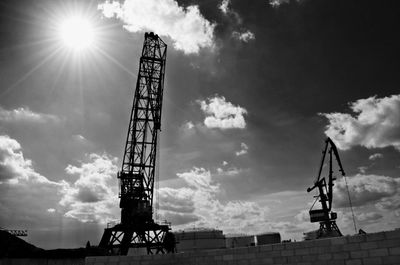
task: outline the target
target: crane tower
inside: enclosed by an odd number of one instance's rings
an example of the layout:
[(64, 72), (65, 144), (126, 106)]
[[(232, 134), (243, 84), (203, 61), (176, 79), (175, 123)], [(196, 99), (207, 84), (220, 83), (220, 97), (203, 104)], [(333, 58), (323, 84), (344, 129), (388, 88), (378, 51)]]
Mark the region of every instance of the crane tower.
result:
[(140, 60), (139, 70), (130, 118), (121, 171), (117, 173), (120, 184), (120, 194), (121, 222), (113, 227), (105, 229), (103, 236), (98, 247), (107, 249), (108, 254), (127, 255), (129, 248), (146, 248), (148, 254), (169, 252), (169, 243), (171, 235), (169, 226), (157, 224), (153, 219), (153, 196), (156, 166), (156, 157), (158, 136), (161, 126), (161, 116), (167, 45), (158, 36), (152, 33), (145, 33), (144, 43)]

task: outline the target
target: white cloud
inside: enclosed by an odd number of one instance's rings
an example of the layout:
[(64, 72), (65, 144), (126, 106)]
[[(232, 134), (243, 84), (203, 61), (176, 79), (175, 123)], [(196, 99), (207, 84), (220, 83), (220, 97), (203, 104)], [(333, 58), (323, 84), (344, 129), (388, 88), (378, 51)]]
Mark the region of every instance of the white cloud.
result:
[(51, 213), (55, 213), (57, 211), (53, 208), (49, 208), (48, 210), (47, 208), (47, 212)]
[[(394, 199), (394, 196), (400, 192), (400, 178), (394, 178), (386, 176), (374, 175), (368, 175), (359, 174), (347, 178), (352, 204), (356, 207), (370, 204), (381, 203), (385, 201), (390, 201)], [(336, 202), (337, 207), (349, 207), (349, 201), (346, 186), (343, 178), (337, 182), (334, 191), (334, 199)]]
[(350, 104), (351, 109), (356, 115), (344, 113), (336, 113), (320, 114), (326, 117), (329, 121), (325, 134), (333, 139), (339, 148), (345, 150), (357, 145), (363, 146), (367, 148), (381, 148), (391, 146), (400, 151), (400, 95), (393, 95), (389, 97), (380, 98), (372, 97), (365, 99), (360, 99)]
[(242, 170), (235, 167), (233, 167), (226, 169), (227, 170), (221, 168), (217, 168), (217, 172), (219, 175), (226, 176), (235, 176), (239, 174)]
[(194, 128), (196, 126), (192, 123), (194, 122), (188, 121), (190, 122), (185, 123), (185, 128), (189, 129), (189, 130)]
[(376, 154), (371, 154), (373, 155), (369, 156), (369, 160), (375, 160), (381, 158), (383, 158), (383, 155), (380, 153), (374, 153)]
[(24, 157), (21, 145), (17, 140), (13, 139), (6, 135), (0, 135), (0, 192), (1, 196), (0, 205), (0, 220), (7, 225), (26, 227), (44, 228), (52, 222), (43, 213), (56, 206), (60, 191), (64, 188), (66, 182), (54, 182), (34, 170), (32, 161)]
[(176, 1), (172, 0), (165, 0), (161, 1), (155, 0), (125, 0), (122, 4), (115, 1), (111, 2), (107, 1), (99, 5), (99, 8), (107, 18), (116, 17), (125, 23), (124, 28), (131, 32), (153, 31), (157, 34), (170, 37), (174, 42), (175, 49), (182, 50), (185, 54), (198, 53), (201, 48), (212, 48), (214, 45), (214, 37), (213, 37), (215, 25), (203, 17), (197, 5), (193, 5), (185, 7), (180, 7)]
[(175, 189), (171, 188), (160, 188), (160, 213), (165, 217), (169, 217), (174, 227), (179, 228), (191, 227), (194, 225), (198, 227), (207, 227), (223, 229), (225, 233), (229, 233), (246, 232), (253, 233), (264, 230), (264, 223), (266, 216), (267, 208), (261, 208), (257, 203), (249, 201), (233, 201), (221, 202), (216, 196), (222, 192), (220, 185), (213, 180), (213, 176), (210, 171), (203, 168), (194, 168), (190, 171), (177, 174), (179, 178), (184, 180), (188, 187)]
[(116, 218), (116, 208), (118, 204), (118, 199), (116, 178), (117, 168), (116, 163), (118, 158), (111, 158), (105, 154), (101, 155), (95, 154), (89, 154), (89, 162), (83, 163), (78, 167), (70, 165), (66, 168), (67, 174), (73, 175), (77, 175), (78, 179), (71, 185), (69, 184), (65, 186), (62, 192), (63, 195), (59, 203), (66, 208), (65, 216), (77, 219), (84, 222), (107, 222)]
[(34, 112), (32, 111), (28, 108), (21, 107), (16, 109), (10, 110), (6, 110), (0, 106), (0, 121), (7, 122), (21, 122), (40, 123), (55, 122), (59, 122), (60, 118), (54, 115)]
[(227, 161), (223, 161), (222, 164), (224, 166), (228, 165), (228, 162)]
[(36, 172), (33, 168), (31, 160), (25, 159), (21, 149), (21, 146), (18, 141), (9, 137), (8, 135), (0, 135), (0, 182), (6, 181), (12, 184), (16, 184), (22, 181), (31, 181), (41, 183), (52, 184), (56, 185), (56, 183), (50, 181), (45, 177)]
[(219, 6), (219, 9), (223, 12), (221, 13), (227, 14), (229, 10), (230, 0), (223, 0)]
[(205, 127), (212, 128), (229, 129), (236, 128), (243, 129), (247, 126), (244, 117), (247, 112), (246, 109), (239, 106), (235, 106), (231, 103), (226, 101), (225, 97), (221, 96), (215, 96), (215, 97), (197, 101), (200, 105), (202, 111), (207, 115), (204, 121)]
[(247, 43), (248, 42), (255, 39), (255, 34), (249, 30), (248, 30), (244, 32), (239, 32), (235, 31), (232, 33), (232, 37), (239, 40)]
[(235, 152), (236, 156), (240, 156), (248, 153), (248, 149), (249, 149), (247, 145), (246, 144), (242, 142), (241, 145), (241, 150)]

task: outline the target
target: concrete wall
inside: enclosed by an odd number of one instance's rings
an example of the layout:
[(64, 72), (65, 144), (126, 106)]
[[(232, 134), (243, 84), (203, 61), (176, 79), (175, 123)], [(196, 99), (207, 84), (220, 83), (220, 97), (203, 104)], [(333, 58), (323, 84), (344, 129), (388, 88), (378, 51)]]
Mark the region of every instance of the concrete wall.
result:
[(85, 263), (85, 259), (0, 259), (0, 265), (84, 265)]
[(201, 251), (193, 253), (172, 254), (164, 255), (142, 256), (136, 256), (90, 257), (86, 258), (86, 265), (169, 265), (232, 265), (256, 265), (279, 264), (316, 265), (394, 265), (400, 264), (400, 229), (395, 231), (375, 233), (373, 234), (349, 236), (337, 238), (323, 239), (308, 241), (287, 243), (241, 248)]

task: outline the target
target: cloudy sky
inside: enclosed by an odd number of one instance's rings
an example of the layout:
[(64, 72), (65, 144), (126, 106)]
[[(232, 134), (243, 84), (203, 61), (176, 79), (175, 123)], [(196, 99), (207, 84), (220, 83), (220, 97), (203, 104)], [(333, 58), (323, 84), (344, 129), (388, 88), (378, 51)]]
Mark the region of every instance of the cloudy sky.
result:
[[(119, 220), (117, 172), (120, 168), (143, 40), (145, 31), (155, 31), (168, 45), (168, 49), (161, 134), (156, 219), (170, 221), (174, 230), (197, 227), (219, 228), (227, 234), (244, 233), (280, 232), (284, 239), (301, 239), (303, 232), (317, 229), (318, 225), (309, 223), (308, 214), (314, 196), (305, 191), (315, 180), (325, 137), (330, 136), (337, 145), (347, 177), (357, 226), (368, 232), (394, 229), (400, 225), (400, 50), (398, 1), (314, 0), (289, 1), (247, 0), (154, 0), (88, 1), (21, 0), (0, 1), (0, 226), (11, 229), (28, 229), (28, 241), (42, 248), (81, 247), (89, 240), (97, 245), (106, 224)], [(338, 212), (338, 225), (344, 234), (355, 233), (344, 179), (337, 176), (333, 209)], [(75, 39), (76, 32), (85, 42)]]

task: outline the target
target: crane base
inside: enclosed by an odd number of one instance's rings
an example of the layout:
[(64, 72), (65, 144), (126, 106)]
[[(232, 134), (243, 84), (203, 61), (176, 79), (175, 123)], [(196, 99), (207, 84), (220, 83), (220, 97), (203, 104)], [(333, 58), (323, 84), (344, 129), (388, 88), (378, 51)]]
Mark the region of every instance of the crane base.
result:
[(342, 234), (339, 229), (334, 220), (328, 220), (330, 221), (326, 221), (320, 222), (320, 227), (317, 233), (317, 239), (320, 238), (338, 237), (342, 236)]
[(165, 242), (166, 235), (169, 233), (170, 227), (167, 225), (161, 225), (154, 223), (147, 223), (149, 224), (144, 224), (132, 226), (125, 226), (121, 224), (118, 224), (111, 228), (107, 228), (106, 227), (98, 248), (106, 249), (108, 255), (127, 255), (130, 248), (144, 248), (147, 252), (147, 254), (161, 254), (169, 252), (171, 247), (167, 244), (170, 242)]

